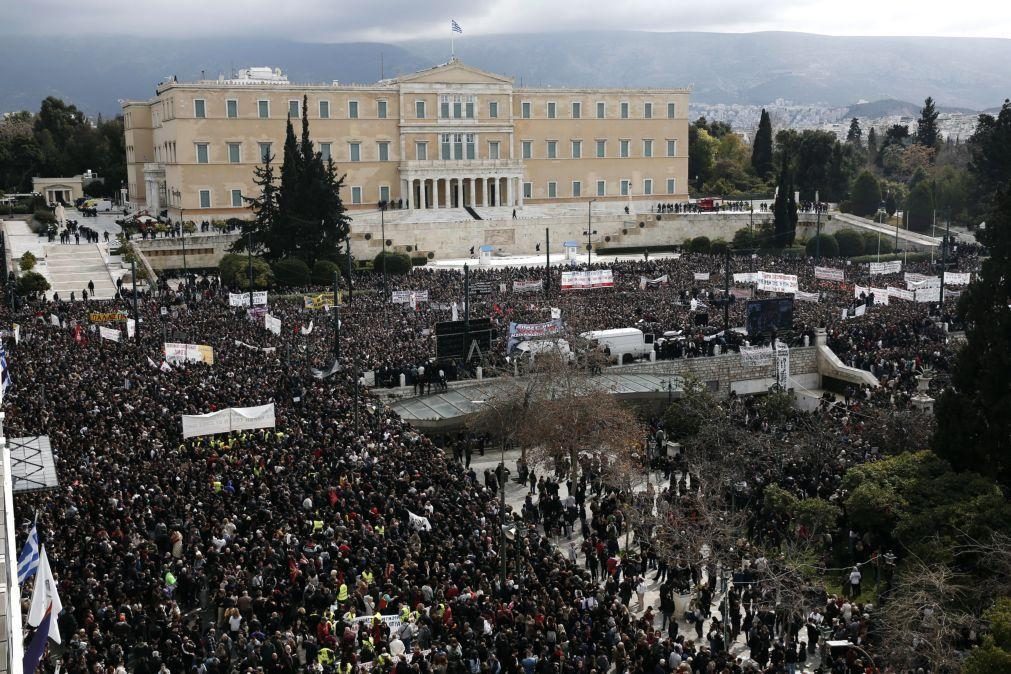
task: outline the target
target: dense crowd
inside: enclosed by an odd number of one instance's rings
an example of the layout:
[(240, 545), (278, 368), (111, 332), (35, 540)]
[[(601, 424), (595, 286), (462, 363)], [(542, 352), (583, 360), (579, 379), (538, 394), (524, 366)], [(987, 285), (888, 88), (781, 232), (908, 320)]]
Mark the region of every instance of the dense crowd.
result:
[[(468, 442), (443, 450), (361, 389), (358, 370), (410, 371), (434, 357), (429, 331), (463, 301), (463, 276), (455, 271), (416, 270), (391, 288), (429, 290), (429, 303), (389, 305), (379, 275), (355, 275), (353, 296), (341, 310), (342, 370), (332, 374), (336, 316), (291, 301), (271, 302), (269, 310), (285, 326), (277, 336), (227, 304), (225, 288), (205, 278), (184, 294), (168, 289), (140, 298), (140, 340), (103, 341), (89, 321), (89, 312), (131, 308), (128, 302), (29, 303), (4, 318), (20, 324), (20, 339), (7, 356), (14, 383), (5, 404), (8, 436), (50, 435), (61, 486), (15, 499), (22, 541), (35, 515), (65, 602), (59, 621), (64, 645), (51, 651), (49, 666), (76, 672), (493, 672), (794, 672), (821, 636), (866, 643), (871, 608), (826, 595), (803, 617), (778, 615), (762, 578), (775, 576), (775, 563), (744, 547), (727, 568), (709, 568), (698, 558), (667, 559), (650, 548), (650, 535), (639, 532), (637, 554), (621, 553), (623, 495), (601, 486), (598, 467), (588, 462), (574, 483), (534, 467), (516, 466), (532, 498), (506, 517), (520, 525), (506, 581), (499, 580), (498, 490), (508, 477), (504, 467), (481, 476), (470, 467)], [(470, 307), (500, 324), (545, 321), (559, 307), (570, 331), (635, 326), (660, 334), (680, 332), (688, 342), (711, 336), (694, 319), (723, 289), (722, 257), (688, 255), (679, 258), (614, 263), (615, 289), (557, 294), (512, 294), (512, 281), (542, 278), (539, 267), (474, 271), (472, 280), (492, 281), (494, 291)], [(894, 390), (890, 398), (873, 397), (880, 405), (900, 405), (916, 371), (926, 365), (944, 370), (953, 348), (928, 305), (896, 302), (871, 308), (863, 317), (841, 320), (839, 309), (856, 304), (852, 289), (824, 286), (820, 302), (796, 304), (794, 340), (802, 340), (813, 327), (828, 327), (830, 343), (847, 363), (873, 371)], [(183, 440), (179, 415), (268, 403), (276, 403), (277, 428)], [(790, 487), (800, 493), (831, 495), (847, 462), (866, 460), (872, 453), (854, 438), (853, 451), (835, 461), (787, 467)], [(160, 367), (163, 341), (211, 345), (216, 361)], [(870, 391), (818, 411), (824, 424), (847, 430)], [(746, 259), (756, 269), (799, 274), (802, 290), (816, 287), (809, 261)], [(660, 500), (687, 499), (691, 477), (670, 464)], [(759, 433), (778, 433), (743, 403), (734, 401), (733, 418)], [(755, 517), (750, 538), (767, 543), (782, 533), (771, 518)], [(645, 576), (654, 571), (661, 588), (660, 606), (644, 607)], [(861, 672), (866, 664), (852, 654), (833, 663), (833, 672)], [(555, 540), (579, 532), (581, 551), (560, 552)], [(668, 284), (641, 289), (640, 278), (668, 275)], [(732, 650), (728, 635), (745, 634), (749, 651)], [(730, 325), (743, 324), (742, 302), (729, 307)], [(865, 282), (864, 272), (846, 269), (852, 282)], [(694, 593), (687, 609), (674, 597)], [(976, 261), (966, 255), (959, 268), (971, 269)], [(721, 597), (730, 610), (714, 609)]]

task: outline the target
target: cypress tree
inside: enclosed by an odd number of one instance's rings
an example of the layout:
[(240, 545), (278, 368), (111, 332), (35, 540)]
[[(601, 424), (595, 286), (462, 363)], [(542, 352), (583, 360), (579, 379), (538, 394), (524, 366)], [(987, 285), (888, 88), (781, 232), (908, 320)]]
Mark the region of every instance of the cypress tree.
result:
[(939, 132), (937, 123), (938, 115), (932, 97), (927, 97), (921, 110), (921, 115), (918, 123), (916, 135), (916, 142), (926, 147), (936, 149), (939, 144)]
[(767, 180), (773, 171), (773, 136), (770, 116), (767, 111), (763, 108), (758, 129), (755, 136), (751, 161), (755, 173), (763, 180)]
[(874, 127), (873, 126), (868, 130), (867, 143), (867, 159), (868, 163), (872, 163), (876, 160), (878, 148), (877, 147), (877, 135)]
[(862, 131), (858, 120), (855, 116), (851, 121), (847, 136), (845, 141), (858, 147), (862, 147)]
[(773, 208), (774, 222), (774, 242), (777, 247), (786, 247), (792, 245), (795, 239), (798, 219), (797, 208), (794, 192), (794, 186), (791, 174), (789, 157), (784, 155), (780, 173), (776, 197)]

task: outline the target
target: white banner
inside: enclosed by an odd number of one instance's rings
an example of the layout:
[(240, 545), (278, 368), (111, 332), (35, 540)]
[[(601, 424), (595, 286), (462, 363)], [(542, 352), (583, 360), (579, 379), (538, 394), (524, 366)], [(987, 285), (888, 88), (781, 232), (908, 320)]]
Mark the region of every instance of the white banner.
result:
[(655, 288), (668, 283), (670, 277), (666, 274), (651, 280), (645, 276), (640, 276), (640, 280), (639, 285), (640, 289)]
[(816, 266), (814, 271), (815, 279), (837, 281), (841, 282), (845, 280), (844, 271), (843, 269), (832, 268), (828, 267), (820, 267)]
[(104, 326), (98, 326), (100, 334), (102, 339), (111, 340), (109, 341), (120, 342), (121, 332), (117, 329), (108, 328)]
[(166, 361), (170, 363), (177, 362), (203, 362), (209, 365), (214, 365), (214, 357), (213, 348), (208, 345), (189, 344), (177, 343), (164, 343), (163, 347)]
[(416, 291), (406, 290), (391, 291), (391, 302), (401, 304), (413, 304), (417, 302), (427, 302), (429, 298), (428, 290)]
[(862, 293), (865, 297), (870, 294), (870, 288), (857, 285), (854, 285), (854, 298), (860, 299)]
[(799, 290), (797, 275), (782, 274), (759, 271), (757, 281), (759, 290), (770, 292), (795, 293)]
[(919, 282), (924, 281), (930, 279), (935, 279), (937, 278), (921, 274), (906, 272), (904, 275), (904, 279), (907, 283), (912, 282)]
[(61, 327), (61, 324), (59, 319), (55, 314), (51, 314), (50, 317), (50, 322), (53, 327)]
[(215, 412), (199, 415), (182, 415), (183, 438), (185, 438), (244, 430), (275, 427), (275, 414), (274, 403), (266, 405), (242, 408), (228, 408)]
[(887, 289), (881, 288), (874, 288), (870, 288), (870, 289), (874, 296), (874, 304), (889, 305), (889, 294)]
[(310, 320), (309, 326), (301, 326), (301, 334), (304, 336), (310, 335), (314, 328), (314, 321)]
[(752, 347), (740, 346), (741, 366), (745, 367), (762, 366), (770, 365), (773, 361), (773, 350), (771, 346), (763, 347), (756, 346)]
[(416, 530), (430, 531), (432, 528), (429, 518), (420, 516), (408, 510), (410, 526)]
[(887, 286), (887, 292), (889, 297), (909, 301), (915, 301), (915, 292), (911, 290), (907, 290), (891, 286)]
[(740, 284), (750, 284), (757, 283), (758, 279), (758, 274), (753, 272), (746, 273), (733, 273), (733, 282)]
[(789, 349), (786, 344), (777, 341), (776, 350), (776, 379), (779, 386), (784, 389), (788, 388), (790, 373), (790, 364)]
[(935, 287), (931, 287), (915, 290), (915, 297), (917, 302), (940, 302), (940, 286)]
[(280, 335), (281, 331), (281, 320), (268, 314), (264, 314), (264, 327), (275, 335)]
[(893, 261), (880, 263), (876, 262), (869, 263), (869, 274), (873, 275), (901, 273), (902, 268), (902, 264), (901, 260), (897, 260)]
[(694, 273), (692, 278), (696, 281), (708, 281), (710, 277), (710, 273), (706, 272), (707, 273)]
[(969, 273), (944, 272), (944, 280), (945, 284), (956, 285), (966, 285), (970, 284), (971, 274)]
[(260, 347), (250, 344), (244, 342), (240, 340), (235, 340), (235, 345), (244, 347), (253, 350), (260, 351), (266, 353), (273, 353), (276, 351), (276, 347)]
[(560, 287), (562, 291), (599, 288), (613, 287), (613, 274), (611, 269), (604, 270), (581, 271), (571, 272), (562, 272)]
[(136, 323), (134, 319), (127, 319), (126, 323), (126, 327), (127, 337), (131, 339), (135, 337), (136, 331)]
[(820, 293), (816, 292), (811, 293), (798, 291), (794, 293), (794, 299), (799, 301), (814, 302), (819, 302), (820, 298)]
[(868, 306), (864, 304), (860, 304), (862, 305), (857, 306), (854, 313), (857, 317), (865, 315), (867, 307)]
[(520, 281), (518, 280), (513, 282), (513, 291), (519, 293), (542, 291), (543, 284), (543, 280), (529, 281)]
[[(229, 293), (229, 305), (233, 307), (249, 307), (249, 292), (244, 293)], [(267, 303), (267, 291), (253, 291), (253, 306), (265, 306)]]

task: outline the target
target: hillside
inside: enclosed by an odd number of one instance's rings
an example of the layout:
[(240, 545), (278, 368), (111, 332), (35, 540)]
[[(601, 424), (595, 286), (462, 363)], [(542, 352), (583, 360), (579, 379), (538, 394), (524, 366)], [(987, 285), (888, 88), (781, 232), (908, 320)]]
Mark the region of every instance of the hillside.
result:
[[(1011, 94), (1011, 40), (965, 38), (848, 37), (776, 32), (741, 34), (612, 31), (526, 34), (465, 37), (456, 40), (457, 57), (475, 66), (513, 76), (519, 84), (550, 86), (693, 86), (695, 102), (762, 105), (782, 98), (798, 103), (845, 107), (859, 100), (908, 102), (915, 108), (930, 94), (941, 108), (991, 109)], [(246, 65), (279, 66), (295, 81), (374, 81), (379, 78), (381, 54), (386, 77), (448, 60), (448, 40), (424, 40), (399, 43), (311, 44), (255, 39), (208, 39), (176, 40), (86, 36), (44, 41), (28, 37), (12, 37), (0, 42), (0, 111), (37, 107), (40, 99), (51, 94), (71, 100), (90, 113), (116, 114), (117, 99), (150, 97), (157, 82), (168, 76), (195, 80), (203, 70), (209, 78)]]

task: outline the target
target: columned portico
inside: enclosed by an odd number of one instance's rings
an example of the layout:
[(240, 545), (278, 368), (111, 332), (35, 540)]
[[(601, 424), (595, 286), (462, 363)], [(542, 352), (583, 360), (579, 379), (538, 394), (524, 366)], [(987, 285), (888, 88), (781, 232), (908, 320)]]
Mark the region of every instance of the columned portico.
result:
[(522, 187), (523, 167), (521, 162), (497, 160), (461, 160), (457, 161), (410, 161), (401, 163), (402, 189), (407, 207), (417, 209), (433, 209), (475, 207), (510, 207), (522, 203), (517, 192)]

